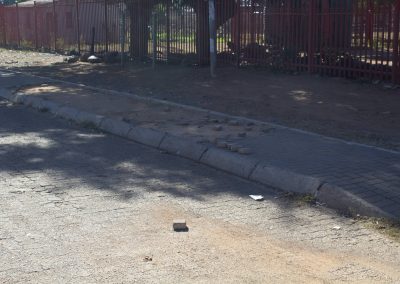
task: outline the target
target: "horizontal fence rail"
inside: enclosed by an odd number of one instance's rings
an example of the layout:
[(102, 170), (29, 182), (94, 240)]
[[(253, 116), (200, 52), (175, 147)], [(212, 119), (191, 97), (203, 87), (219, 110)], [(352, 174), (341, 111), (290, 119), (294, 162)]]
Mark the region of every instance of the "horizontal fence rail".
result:
[[(400, 0), (216, 0), (217, 56), (218, 64), (225, 64), (237, 66), (261, 66), (276, 70), (299, 71), (351, 78), (364, 78), (400, 82), (399, 32), (400, 24)], [(138, 60), (154, 60), (171, 63), (207, 65), (210, 59), (209, 47), (208, 2), (203, 0), (38, 0), (0, 7), (0, 45), (6, 46), (37, 49), (45, 51), (54, 50), (75, 53), (94, 53), (111, 57), (123, 55)]]

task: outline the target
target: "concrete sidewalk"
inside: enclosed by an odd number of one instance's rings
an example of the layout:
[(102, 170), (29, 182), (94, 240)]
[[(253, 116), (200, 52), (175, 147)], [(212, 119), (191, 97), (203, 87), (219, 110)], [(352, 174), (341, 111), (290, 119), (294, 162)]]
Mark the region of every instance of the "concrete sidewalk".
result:
[(80, 85), (8, 72), (0, 72), (0, 95), (12, 101), (32, 106), (43, 111), (48, 111), (65, 118), (97, 127), (105, 131), (181, 156), (194, 160), (239, 176), (284, 190), (314, 195), (319, 202), (347, 213), (394, 218), (400, 219), (400, 153), (343, 141), (281, 126), (223, 114), (158, 100), (139, 97), (131, 94), (101, 90)]

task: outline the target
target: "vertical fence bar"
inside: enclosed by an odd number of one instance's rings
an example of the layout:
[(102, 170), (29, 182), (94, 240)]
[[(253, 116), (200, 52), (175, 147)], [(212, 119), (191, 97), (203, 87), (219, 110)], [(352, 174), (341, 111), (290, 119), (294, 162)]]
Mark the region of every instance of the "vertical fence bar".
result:
[(210, 44), (210, 67), (211, 77), (215, 77), (216, 75), (215, 71), (216, 67), (217, 56), (216, 49), (216, 17), (215, 4), (215, 0), (209, 0), (209, 24)]
[(0, 6), (1, 10), (2, 20), (3, 39), (3, 43), (5, 47), (7, 44), (6, 27), (5, 11), (5, 7), (4, 6)]
[(154, 10), (152, 13), (152, 50), (152, 68), (155, 69), (157, 57), (157, 33), (156, 28), (157, 24), (156, 19), (156, 13)]
[(37, 17), (37, 4), (35, 0), (33, 4), (34, 6), (33, 5), (34, 13), (34, 32), (35, 34), (34, 33), (35, 39), (35, 49), (38, 49), (38, 34)]
[(171, 25), (170, 5), (170, 1), (168, 0), (166, 6), (166, 29), (167, 47), (167, 62), (169, 62), (170, 55), (171, 51), (171, 40), (170, 42), (171, 29), (170, 25)]
[(18, 3), (14, 4), (16, 5), (16, 14), (17, 30), (17, 36), (18, 48), (20, 48), (20, 29), (19, 14), (19, 7)]
[(313, 72), (313, 68), (314, 62), (313, 63), (314, 53), (315, 51), (313, 38), (314, 32), (314, 22), (316, 13), (315, 12), (315, 0), (310, 0), (309, 3), (309, 13), (308, 18), (309, 16), (308, 23), (308, 50), (307, 54), (308, 64), (308, 72), (311, 73)]
[(394, 34), (393, 35), (393, 49), (392, 76), (392, 80), (395, 84), (400, 82), (399, 69), (399, 24), (400, 4), (400, 0), (396, 0), (395, 5), (393, 21), (394, 25), (393, 30)]
[(79, 0), (75, 0), (76, 16), (76, 23), (77, 39), (78, 49), (78, 53), (81, 54), (81, 50), (80, 35), (80, 22), (79, 17), (80, 19), (79, 10)]
[(105, 22), (105, 49), (107, 53), (109, 50), (109, 46), (108, 29), (108, 9), (107, 0), (104, 0), (104, 4), (105, 8), (104, 12)]
[(232, 51), (235, 53), (236, 65), (238, 67), (240, 67), (241, 43), (241, 2), (242, 1), (238, 0), (236, 2), (236, 17), (237, 15), (236, 22), (236, 27), (235, 25), (236, 31), (235, 33), (234, 48), (237, 49)]
[(57, 20), (56, 13), (55, 0), (52, 1), (53, 18), (53, 28), (54, 44), (54, 51), (58, 50), (57, 49)]

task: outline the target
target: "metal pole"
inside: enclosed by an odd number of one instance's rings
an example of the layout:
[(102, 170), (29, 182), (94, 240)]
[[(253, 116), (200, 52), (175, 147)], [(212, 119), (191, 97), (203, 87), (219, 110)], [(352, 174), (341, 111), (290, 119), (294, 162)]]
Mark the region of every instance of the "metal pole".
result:
[(18, 3), (14, 4), (16, 5), (16, 16), (17, 20), (16, 18), (17, 22), (17, 35), (18, 47), (20, 47), (20, 33), (19, 18), (19, 12)]
[(210, 43), (210, 69), (211, 77), (216, 77), (216, 71), (215, 73), (217, 61), (216, 42), (216, 25), (215, 21), (216, 17), (215, 6), (215, 0), (209, 0), (209, 23)]
[(154, 11), (152, 14), (152, 46), (153, 50), (152, 57), (152, 68), (155, 69), (157, 57), (157, 40), (156, 23), (156, 14)]
[(120, 34), (121, 52), (121, 66), (125, 65), (124, 64), (125, 50), (125, 13), (122, 9), (121, 11), (120, 26)]
[(81, 50), (80, 37), (80, 31), (79, 14), (79, 0), (75, 0), (76, 12), (76, 21), (77, 29), (76, 27), (77, 33), (77, 37), (78, 49), (78, 53), (81, 54)]
[(58, 50), (57, 49), (57, 20), (56, 15), (55, 0), (52, 1), (53, 11), (53, 26), (54, 42), (54, 51)]
[(35, 0), (34, 3), (34, 23), (35, 39), (35, 48), (38, 49), (38, 39), (37, 22), (37, 4)]

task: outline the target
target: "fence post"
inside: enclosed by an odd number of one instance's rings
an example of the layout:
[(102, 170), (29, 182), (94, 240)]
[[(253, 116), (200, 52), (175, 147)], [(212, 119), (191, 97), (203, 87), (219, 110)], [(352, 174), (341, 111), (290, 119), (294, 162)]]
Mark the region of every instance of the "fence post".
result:
[(399, 24), (400, 4), (400, 0), (396, 0), (395, 4), (395, 8), (393, 20), (394, 25), (393, 32), (394, 30), (393, 41), (393, 49), (392, 68), (392, 82), (395, 83), (400, 83), (399, 62)]
[(209, 23), (210, 43), (210, 67), (211, 77), (216, 77), (216, 73), (215, 72), (217, 61), (216, 40), (216, 20), (215, 22), (216, 17), (215, 4), (215, 0), (209, 0)]
[(18, 48), (20, 48), (20, 33), (19, 18), (19, 7), (18, 3), (14, 4), (16, 5), (16, 12), (17, 28), (17, 36)]
[(311, 73), (313, 72), (313, 68), (314, 60), (313, 61), (315, 51), (313, 38), (314, 32), (315, 11), (315, 0), (310, 0), (309, 3), (310, 7), (309, 5), (308, 25), (308, 49), (307, 53), (308, 65), (308, 72)]
[(104, 0), (104, 4), (105, 8), (104, 12), (105, 22), (105, 51), (108, 52), (109, 50), (108, 33), (108, 11), (107, 0)]
[(234, 37), (235, 38), (234, 43), (234, 48), (237, 49), (232, 51), (235, 52), (236, 60), (236, 66), (239, 67), (240, 67), (241, 59), (240, 60), (241, 54), (241, 1), (236, 1), (236, 17), (237, 15), (236, 22), (236, 26), (235, 24), (236, 31)]
[(76, 12), (76, 23), (77, 39), (78, 49), (78, 53), (81, 54), (81, 50), (80, 35), (80, 31), (79, 14), (79, 0), (75, 0)]
[(35, 0), (34, 3), (34, 24), (35, 40), (35, 49), (38, 49), (38, 38), (37, 21), (37, 4)]
[(55, 0), (52, 1), (53, 11), (53, 26), (54, 42), (54, 51), (58, 50), (57, 49), (57, 20), (56, 13)]

